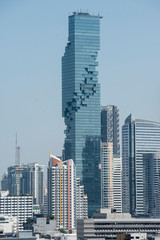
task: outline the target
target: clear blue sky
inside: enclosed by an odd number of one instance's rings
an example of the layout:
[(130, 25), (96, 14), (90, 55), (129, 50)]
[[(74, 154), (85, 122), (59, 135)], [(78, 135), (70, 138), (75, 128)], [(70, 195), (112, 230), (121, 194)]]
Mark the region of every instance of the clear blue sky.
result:
[(8, 166), (13, 164), (15, 160), (15, 134), (18, 133), (18, 143), (21, 148), (21, 162), (39, 162), (47, 166), (48, 160), (48, 153), (51, 152), (56, 155), (61, 155), (64, 137), (64, 124), (61, 115), (61, 59), (67, 42), (68, 32), (68, 15), (75, 11), (87, 11), (92, 14), (96, 14), (100, 13), (103, 17), (101, 21), (101, 48), (98, 59), (99, 61), (99, 81), (101, 84), (101, 101), (102, 105), (114, 104), (120, 106), (120, 123), (122, 124), (127, 116), (131, 113), (136, 117), (160, 122), (160, 0), (101, 0), (97, 1), (89, 0), (61, 0), (57, 1), (51, 0), (0, 0), (0, 117), (0, 160), (1, 164), (0, 175), (6, 170)]

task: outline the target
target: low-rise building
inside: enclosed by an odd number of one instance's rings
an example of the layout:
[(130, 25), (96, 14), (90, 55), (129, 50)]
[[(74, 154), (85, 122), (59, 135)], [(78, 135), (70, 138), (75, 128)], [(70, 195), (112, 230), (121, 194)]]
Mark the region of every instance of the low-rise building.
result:
[(0, 214), (4, 214), (10, 216), (17, 217), (18, 221), (18, 225), (17, 230), (23, 230), (23, 223), (25, 223), (26, 222), (28, 218), (32, 218), (33, 216), (33, 196), (29, 195), (24, 195), (26, 196), (20, 195), (16, 196), (8, 194), (8, 191), (2, 192), (1, 190), (0, 197)]
[(149, 236), (152, 237), (160, 233), (160, 219), (150, 218), (132, 218), (130, 214), (128, 213), (117, 213), (113, 211), (110, 209), (101, 209), (100, 213), (98, 213), (94, 214), (93, 218), (87, 219), (79, 219), (77, 222), (77, 239), (79, 240), (90, 239), (116, 239), (117, 235), (122, 234), (130, 234), (134, 239), (133, 233), (146, 233), (148, 237)]
[(16, 233), (17, 227), (17, 217), (10, 216), (2, 214), (0, 214), (0, 235), (3, 234), (7, 234), (11, 233), (12, 234)]
[(36, 223), (33, 224), (33, 230), (35, 234), (38, 234), (46, 236), (47, 235), (54, 236), (56, 229), (56, 220), (48, 220), (44, 217), (40, 217), (42, 218), (36, 218)]

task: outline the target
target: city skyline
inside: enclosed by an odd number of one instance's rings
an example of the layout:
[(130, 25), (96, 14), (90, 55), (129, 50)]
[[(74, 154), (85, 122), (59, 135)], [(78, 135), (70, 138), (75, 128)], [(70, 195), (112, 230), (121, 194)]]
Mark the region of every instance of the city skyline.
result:
[[(0, 101), (2, 105), (1, 132), (0, 142), (1, 146), (0, 156), (3, 163), (0, 174), (1, 176), (7, 170), (7, 166), (12, 165), (15, 161), (15, 133), (18, 132), (18, 143), (21, 147), (21, 162), (38, 162), (47, 165), (48, 153), (51, 151), (57, 155), (61, 155), (63, 145), (64, 137), (63, 133), (65, 129), (61, 115), (61, 70), (60, 61), (63, 54), (67, 36), (67, 19), (69, 14), (78, 9), (89, 9), (89, 12), (96, 14), (100, 13), (103, 17), (101, 24), (101, 50), (99, 56), (99, 81), (101, 84), (101, 105), (117, 105), (120, 109), (120, 129), (125, 118), (131, 113), (138, 118), (146, 119), (160, 122), (160, 115), (157, 110), (159, 101), (159, 95), (158, 91), (159, 87), (158, 77), (159, 55), (159, 40), (160, 36), (158, 32), (159, 22), (159, 5), (158, 0), (151, 4), (147, 1), (128, 3), (125, 1), (115, 4), (110, 1), (102, 1), (102, 6), (96, 3), (82, 1), (81, 5), (70, 1), (66, 9), (62, 11), (60, 2), (53, 5), (50, 0), (48, 5), (41, 1), (33, 3), (20, 3), (17, 1), (7, 4), (8, 1), (1, 1), (0, 5), (2, 37), (0, 41), (0, 46), (2, 54), (0, 60), (2, 70), (0, 74), (1, 84), (0, 97)], [(56, 20), (60, 15), (58, 26)], [(57, 7), (57, 12), (56, 14), (53, 7)], [(25, 20), (29, 13), (30, 18), (26, 20)]]

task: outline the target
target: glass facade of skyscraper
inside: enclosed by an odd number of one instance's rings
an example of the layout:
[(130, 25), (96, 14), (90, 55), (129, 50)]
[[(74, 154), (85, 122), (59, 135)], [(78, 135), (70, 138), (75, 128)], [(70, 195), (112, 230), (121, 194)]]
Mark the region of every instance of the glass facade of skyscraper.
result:
[(150, 153), (144, 154), (143, 159), (144, 157), (144, 167), (145, 167), (144, 171), (146, 178), (145, 183), (146, 181), (146, 187), (145, 185), (146, 193), (146, 201), (147, 205), (148, 215), (152, 217), (160, 217), (160, 152), (155, 152), (157, 153)]
[(69, 16), (69, 34), (68, 41), (62, 61), (62, 114), (65, 120), (66, 129), (65, 132), (66, 136), (64, 146), (64, 159), (73, 159), (76, 165), (76, 173), (84, 186), (85, 192), (88, 196), (89, 214), (90, 215), (100, 207), (100, 172), (99, 168), (100, 160), (100, 137), (101, 133), (100, 112), (100, 86), (98, 82), (98, 73), (95, 67), (98, 65), (97, 58), (98, 51), (100, 47), (100, 16), (92, 16), (87, 13), (78, 13), (74, 12), (72, 16)]
[[(156, 122), (138, 119), (135, 119), (130, 115), (126, 120), (123, 126), (122, 131), (122, 197), (123, 195), (122, 204), (123, 212), (129, 212), (134, 215), (148, 215), (148, 210), (147, 197), (149, 189), (147, 191), (146, 180), (146, 164), (144, 156), (147, 154), (156, 153), (160, 152), (160, 123), (156, 123)], [(151, 174), (149, 177), (152, 178)], [(130, 201), (127, 200), (130, 199)]]
[(120, 157), (120, 150), (119, 133), (119, 107), (114, 105), (108, 105), (106, 106), (102, 106), (101, 109), (101, 141), (104, 142), (113, 143), (113, 153), (114, 157)]
[[(24, 164), (16, 165), (8, 167), (8, 169), (7, 174), (4, 175), (5, 179), (5, 185), (3, 190), (8, 190), (10, 195), (18, 195), (20, 194), (23, 195), (33, 195), (33, 204), (38, 204), (42, 207), (44, 199), (44, 166), (39, 164), (40, 163), (30, 163), (28, 164)], [(18, 186), (18, 182), (19, 184), (19, 194), (18, 193), (17, 192)], [(4, 181), (2, 178), (2, 186)]]

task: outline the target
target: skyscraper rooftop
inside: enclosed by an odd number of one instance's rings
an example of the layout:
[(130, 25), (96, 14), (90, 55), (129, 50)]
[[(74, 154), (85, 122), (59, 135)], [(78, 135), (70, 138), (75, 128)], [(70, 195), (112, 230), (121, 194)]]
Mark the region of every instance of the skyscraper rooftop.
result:
[(92, 17), (96, 17), (101, 18), (103, 17), (98, 14), (99, 15), (92, 15), (87, 12), (73, 12), (73, 15), (76, 16), (81, 16)]

